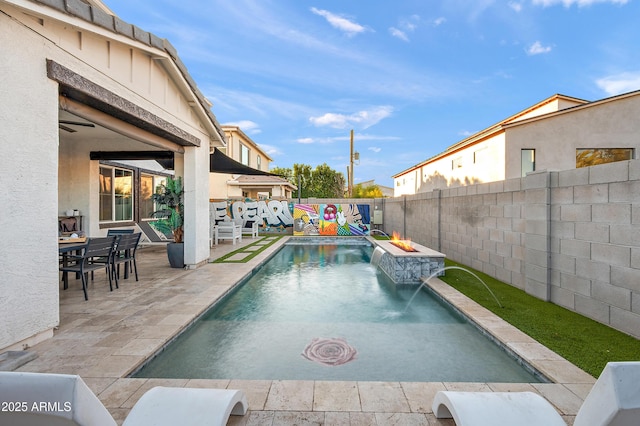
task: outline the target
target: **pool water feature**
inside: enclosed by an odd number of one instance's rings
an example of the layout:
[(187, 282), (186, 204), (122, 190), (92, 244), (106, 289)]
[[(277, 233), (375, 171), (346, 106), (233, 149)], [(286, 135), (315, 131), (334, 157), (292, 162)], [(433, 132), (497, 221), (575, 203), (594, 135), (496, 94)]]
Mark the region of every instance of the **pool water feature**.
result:
[(373, 246), (359, 242), (355, 244), (303, 245), (287, 244), (257, 271), (133, 376), (140, 377), (270, 380), (430, 381), (467, 382), (540, 382), (537, 378), (460, 316), (425, 290), (414, 296), (415, 287), (395, 285), (387, 276), (370, 263)]

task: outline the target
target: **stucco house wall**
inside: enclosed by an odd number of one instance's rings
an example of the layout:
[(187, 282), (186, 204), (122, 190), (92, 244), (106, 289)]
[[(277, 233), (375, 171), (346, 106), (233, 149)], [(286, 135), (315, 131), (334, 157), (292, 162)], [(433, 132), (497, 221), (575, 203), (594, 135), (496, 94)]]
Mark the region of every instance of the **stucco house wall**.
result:
[(0, 141), (4, 154), (0, 156), (0, 194), (4, 201), (0, 221), (4, 242), (0, 247), (2, 277), (0, 288), (0, 349), (31, 338), (24, 344), (33, 344), (52, 335), (52, 329), (59, 323), (57, 249), (56, 235), (58, 208), (57, 190), (58, 180), (58, 127), (57, 84), (47, 78), (43, 57), (49, 54), (50, 47), (37, 35), (0, 12), (0, 55), (3, 59), (0, 68), (0, 115), (2, 122)]
[[(54, 2), (0, 0), (0, 55), (3, 59), (0, 69), (0, 120), (3, 130), (0, 134), (0, 142), (6, 154), (0, 157), (0, 187), (7, 206), (0, 219), (6, 243), (1, 248), (3, 280), (0, 284), (0, 351), (6, 349), (20, 349), (50, 336), (54, 327), (59, 324), (59, 283), (57, 245), (57, 219), (59, 214), (70, 208), (80, 208), (84, 217), (84, 228), (89, 236), (103, 235), (105, 231), (99, 221), (98, 160), (89, 160), (90, 151), (165, 150), (175, 151), (175, 173), (184, 177), (185, 195), (185, 265), (195, 267), (209, 258), (208, 230), (209, 160), (210, 144), (224, 146), (224, 137), (210, 111), (177, 57), (176, 53), (167, 42), (77, 0)], [(104, 125), (123, 130), (117, 138), (76, 141), (57, 127), (61, 108), (74, 108), (79, 106), (87, 114), (106, 115)], [(152, 130), (145, 130), (59, 95), (60, 78), (89, 91), (97, 99), (106, 92), (114, 100), (113, 109), (134, 108)], [(168, 137), (158, 136), (161, 128)]]
[(576, 148), (632, 148), (637, 151), (640, 145), (640, 91), (626, 94), (555, 113), (545, 116), (517, 122), (505, 126), (507, 154), (506, 159), (506, 178), (520, 177), (520, 163), (521, 149), (536, 149), (536, 169), (552, 171), (568, 170), (576, 167)]
[[(510, 124), (534, 119), (536, 117), (545, 117), (556, 112), (585, 104), (586, 101), (561, 95), (554, 95), (463, 140), (451, 146), (445, 151), (412, 167), (393, 176), (394, 180), (394, 196), (408, 195), (440, 189), (501, 180), (512, 177), (520, 177), (520, 150), (517, 159), (506, 156), (507, 144), (512, 142), (506, 139), (504, 127)], [(515, 175), (507, 173), (507, 168), (512, 171), (517, 168), (519, 174)]]

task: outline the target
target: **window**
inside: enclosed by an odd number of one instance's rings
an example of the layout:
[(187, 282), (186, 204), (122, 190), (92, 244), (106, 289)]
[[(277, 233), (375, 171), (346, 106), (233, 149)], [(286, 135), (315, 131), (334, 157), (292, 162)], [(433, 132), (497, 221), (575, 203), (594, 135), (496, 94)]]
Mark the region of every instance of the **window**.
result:
[(151, 218), (153, 213), (158, 210), (152, 198), (153, 194), (156, 193), (160, 185), (166, 184), (166, 177), (155, 176), (151, 175), (142, 174), (140, 180), (140, 215), (141, 218)]
[(257, 169), (260, 170), (261, 170), (261, 157), (259, 154), (257, 157)]
[(524, 177), (528, 173), (535, 171), (535, 149), (521, 149), (521, 176)]
[(100, 181), (100, 221), (129, 221), (133, 220), (133, 172), (129, 170), (105, 167), (100, 167), (99, 179)]
[(241, 157), (240, 162), (246, 166), (250, 166), (249, 157), (249, 153), (250, 151), (248, 147), (242, 144), (240, 145), (241, 151)]
[(588, 149), (576, 149), (576, 168), (586, 167), (595, 165), (621, 161), (630, 160), (634, 158), (634, 149), (630, 148), (592, 148)]
[(477, 150), (473, 153), (473, 163), (475, 164), (479, 164), (484, 165), (488, 164), (488, 151), (487, 147), (484, 147)]
[(452, 160), (452, 170), (454, 170), (458, 168), (462, 168), (462, 157), (458, 157)]

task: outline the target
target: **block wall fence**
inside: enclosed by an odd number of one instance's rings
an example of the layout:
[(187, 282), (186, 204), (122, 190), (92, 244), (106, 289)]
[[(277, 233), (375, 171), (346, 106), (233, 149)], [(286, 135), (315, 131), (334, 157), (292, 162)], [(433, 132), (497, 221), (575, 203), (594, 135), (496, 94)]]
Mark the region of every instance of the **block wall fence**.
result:
[(472, 267), (541, 299), (552, 302), (634, 336), (640, 338), (640, 159), (558, 172), (535, 172), (523, 178), (447, 189), (382, 200), (384, 222), (381, 229), (390, 234), (396, 231), (416, 242), (446, 254), (448, 258)]

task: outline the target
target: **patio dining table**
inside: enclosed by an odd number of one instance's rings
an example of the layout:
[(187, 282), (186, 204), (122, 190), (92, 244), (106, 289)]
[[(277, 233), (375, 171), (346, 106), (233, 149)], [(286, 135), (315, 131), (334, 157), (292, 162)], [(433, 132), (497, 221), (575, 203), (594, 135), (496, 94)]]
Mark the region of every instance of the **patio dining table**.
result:
[[(68, 266), (69, 262), (69, 254), (74, 253), (79, 254), (86, 246), (88, 242), (88, 238), (85, 242), (69, 242), (59, 241), (59, 253), (62, 257), (62, 262), (63, 266)], [(68, 286), (68, 273), (63, 271), (63, 277), (62, 277), (64, 284), (63, 289), (67, 290)]]

